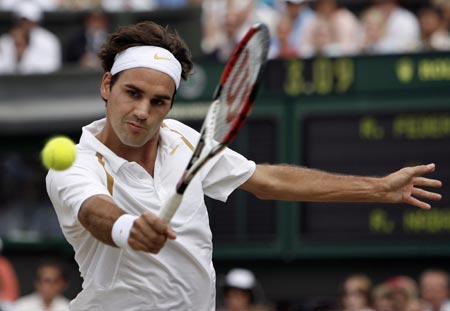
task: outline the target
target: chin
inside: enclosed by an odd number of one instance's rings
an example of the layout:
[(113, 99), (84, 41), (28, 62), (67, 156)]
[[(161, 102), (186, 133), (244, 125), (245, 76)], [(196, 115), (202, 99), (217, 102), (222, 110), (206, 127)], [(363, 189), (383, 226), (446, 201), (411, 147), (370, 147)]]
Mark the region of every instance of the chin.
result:
[(137, 143), (133, 143), (132, 142), (124, 144), (129, 147), (135, 148), (139, 148), (144, 146), (146, 143), (147, 142)]
[(139, 148), (145, 145), (148, 141), (149, 140), (141, 141), (136, 141), (121, 139), (122, 144), (128, 147), (137, 148)]

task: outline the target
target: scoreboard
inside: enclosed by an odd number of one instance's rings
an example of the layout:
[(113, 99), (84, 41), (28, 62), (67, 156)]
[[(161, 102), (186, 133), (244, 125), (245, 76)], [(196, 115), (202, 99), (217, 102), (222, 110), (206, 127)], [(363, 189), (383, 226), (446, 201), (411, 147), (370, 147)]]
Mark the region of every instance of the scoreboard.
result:
[(306, 203), (299, 207), (297, 236), (300, 241), (309, 245), (358, 246), (377, 248), (396, 246), (395, 252), (402, 253), (402, 247), (416, 248), (416, 252), (430, 250), (450, 252), (446, 245), (450, 237), (450, 195), (446, 181), (450, 180), (450, 110), (438, 110), (428, 109), (421, 111), (412, 111), (408, 109), (385, 112), (349, 112), (342, 115), (324, 114), (311, 114), (304, 118), (299, 135), (303, 139), (302, 150), (298, 155), (301, 162), (308, 166), (330, 171), (360, 175), (379, 176), (393, 171), (405, 166), (430, 163), (436, 163), (437, 169), (430, 177), (441, 179), (444, 184), (442, 189), (438, 190), (444, 197), (439, 203), (432, 203), (434, 209), (424, 210), (405, 205), (346, 203), (333, 204), (327, 203)]
[(320, 58), (273, 61), (268, 63), (263, 87), (251, 117), (241, 136), (233, 147), (256, 162), (291, 163), (333, 172), (357, 175), (382, 176), (406, 166), (435, 162), (438, 170), (429, 177), (441, 179), (445, 185), (439, 191), (443, 196), (443, 201), (433, 204), (433, 210), (427, 211), (404, 205), (345, 203), (299, 203), (258, 201), (247, 194), (236, 192), (227, 204), (209, 202), (211, 223), (215, 244), (215, 256), (222, 258), (272, 257), (299, 258), (307, 257), (431, 255), (450, 254), (446, 242), (450, 236), (450, 191), (446, 184), (450, 177), (450, 57), (447, 53), (377, 56), (365, 56), (350, 58)]

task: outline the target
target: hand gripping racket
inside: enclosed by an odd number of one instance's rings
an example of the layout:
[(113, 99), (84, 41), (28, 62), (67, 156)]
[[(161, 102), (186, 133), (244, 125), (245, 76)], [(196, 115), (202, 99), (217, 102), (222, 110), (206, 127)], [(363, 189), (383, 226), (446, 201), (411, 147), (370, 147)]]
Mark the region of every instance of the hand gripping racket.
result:
[(200, 132), (200, 138), (185, 171), (177, 185), (175, 193), (162, 208), (159, 216), (165, 223), (169, 223), (181, 203), (182, 197), (189, 184), (198, 171), (204, 166), (206, 162), (217, 154), (233, 141), (244, 123), (251, 110), (257, 95), (257, 91), (263, 68), (266, 62), (270, 39), (268, 29), (264, 24), (254, 24), (249, 30), (234, 50), (224, 69), (212, 103), (209, 108)]

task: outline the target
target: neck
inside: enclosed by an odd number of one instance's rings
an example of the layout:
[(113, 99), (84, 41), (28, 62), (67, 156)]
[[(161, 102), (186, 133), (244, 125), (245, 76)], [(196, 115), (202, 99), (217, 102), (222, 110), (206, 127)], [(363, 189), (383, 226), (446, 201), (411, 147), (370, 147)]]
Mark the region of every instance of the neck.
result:
[(117, 136), (115, 139), (111, 139), (112, 136), (106, 135), (105, 131), (101, 131), (96, 137), (106, 146), (118, 156), (123, 158), (130, 162), (135, 162), (142, 166), (152, 177), (154, 173), (154, 168), (157, 155), (157, 151), (159, 142), (159, 133), (155, 134), (147, 143), (140, 147), (132, 147), (122, 144)]
[(43, 300), (44, 306), (45, 304), (46, 309), (50, 309), (50, 308), (52, 304), (53, 299), (49, 298), (48, 299), (44, 298)]

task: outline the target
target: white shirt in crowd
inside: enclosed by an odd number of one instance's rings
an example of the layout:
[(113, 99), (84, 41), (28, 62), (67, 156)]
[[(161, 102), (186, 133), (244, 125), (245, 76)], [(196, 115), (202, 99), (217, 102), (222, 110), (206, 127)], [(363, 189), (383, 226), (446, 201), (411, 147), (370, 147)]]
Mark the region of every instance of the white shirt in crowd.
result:
[(62, 296), (57, 296), (53, 301), (49, 308), (46, 307), (44, 303), (42, 298), (37, 293), (33, 293), (22, 297), (17, 300), (14, 305), (14, 310), (17, 311), (69, 311), (69, 300)]
[(450, 311), (450, 300), (446, 300), (441, 306), (439, 310), (434, 310), (431, 305), (426, 304), (423, 310), (424, 311)]
[(62, 67), (62, 55), (60, 42), (56, 36), (47, 30), (41, 27), (35, 27), (30, 33), (29, 44), (24, 53), (20, 62), (17, 61), (16, 48), (13, 40), (10, 34), (5, 34), (0, 37), (0, 73), (5, 74), (11, 74), (18, 73), (23, 74), (44, 73), (48, 73), (56, 71)]
[(147, 11), (156, 9), (158, 6), (157, 0), (103, 0), (102, 5), (103, 9), (107, 11), (117, 12), (126, 11)]
[[(35, 3), (43, 10), (46, 11), (52, 11), (58, 9), (59, 4), (61, 0), (31, 0)], [(0, 9), (5, 10), (13, 10), (17, 4), (21, 0), (0, 0)]]
[(89, 197), (100, 194), (112, 196), (117, 205), (131, 215), (139, 215), (146, 211), (158, 214), (160, 208), (175, 190), (175, 186), (192, 154), (193, 148), (199, 137), (198, 132), (176, 120), (165, 120), (160, 132), (160, 138), (153, 177), (137, 163), (128, 161), (116, 155), (95, 137), (105, 125), (105, 118), (84, 127), (78, 148), (76, 163), (69, 170), (60, 172), (50, 171), (47, 177), (47, 189), (66, 238), (75, 250), (75, 257), (84, 280), (82, 292), (71, 302), (71, 310), (84, 311), (116, 310), (127, 311), (149, 311), (172, 310), (215, 311), (215, 273), (212, 261), (212, 238), (204, 195), (223, 201), (253, 174), (256, 164), (228, 148), (206, 164), (192, 181), (183, 198), (182, 204), (170, 224), (177, 235), (176, 241), (168, 240), (158, 255), (112, 247), (97, 240), (80, 223), (77, 216), (82, 203)]
[(386, 23), (384, 34), (380, 40), (374, 45), (374, 51), (381, 53), (393, 53), (412, 52), (417, 50), (420, 45), (420, 27), (416, 16), (412, 13), (404, 8), (398, 7), (390, 14)]

